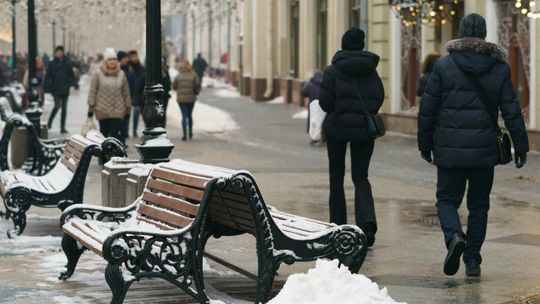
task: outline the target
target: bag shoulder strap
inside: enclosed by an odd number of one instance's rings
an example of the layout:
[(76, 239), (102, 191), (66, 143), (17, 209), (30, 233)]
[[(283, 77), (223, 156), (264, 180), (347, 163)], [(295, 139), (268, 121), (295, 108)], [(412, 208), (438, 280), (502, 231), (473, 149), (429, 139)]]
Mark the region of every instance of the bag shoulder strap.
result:
[(471, 74), (464, 71), (461, 65), (457, 63), (450, 54), (450, 57), (454, 63), (458, 68), (468, 79), (471, 83), (475, 89), (479, 97), (483, 104), (485, 109), (489, 116), (492, 123), (499, 136), (502, 132), (498, 124), (497, 116), (492, 116), (491, 107), (489, 103), (489, 99), (486, 93), (484, 88), (477, 77), (475, 77)]
[[(349, 76), (347, 76), (349, 81), (351, 81), (353, 85), (357, 95), (363, 111), (366, 115), (369, 114), (364, 100), (359, 90), (355, 79)], [(335, 75), (334, 73), (336, 69), (332, 64), (327, 70), (331, 75), (335, 77)]]

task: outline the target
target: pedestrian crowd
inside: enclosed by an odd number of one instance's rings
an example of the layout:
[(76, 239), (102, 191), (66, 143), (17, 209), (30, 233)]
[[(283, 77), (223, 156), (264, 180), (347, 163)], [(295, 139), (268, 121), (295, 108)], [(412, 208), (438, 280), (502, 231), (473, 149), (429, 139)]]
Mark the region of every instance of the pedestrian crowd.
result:
[[(462, 19), (459, 30), (460, 38), (446, 43), (447, 56), (435, 53), (427, 55), (422, 68), (423, 74), (416, 94), (421, 98), (418, 119), (418, 146), (421, 158), (437, 167), (436, 207), (447, 250), (442, 269), (446, 275), (453, 275), (458, 271), (462, 257), (468, 276), (481, 276), (481, 250), (486, 234), (491, 191), (494, 179), (494, 167), (511, 162), (510, 137), (513, 144), (515, 165), (518, 169), (525, 165), (529, 146), (526, 129), (519, 102), (513, 89), (506, 51), (499, 45), (485, 41), (486, 33), (486, 23), (483, 17), (477, 14), (469, 14)], [(322, 122), (311, 122), (310, 127), (323, 123), (322, 138), (326, 138), (329, 167), (330, 195), (329, 199), (330, 221), (337, 224), (347, 224), (344, 184), (346, 149), (350, 145), (351, 170), (355, 191), (355, 223), (364, 231), (370, 248), (374, 243), (378, 225), (376, 218), (371, 186), (368, 177), (369, 166), (377, 137), (384, 135), (384, 126), (381, 118), (377, 115), (385, 97), (384, 86), (376, 70), (380, 56), (364, 50), (365, 33), (357, 28), (351, 28), (342, 36), (342, 49), (334, 55), (331, 65), (324, 70), (322, 76), (318, 73), (307, 83), (302, 92), (311, 102), (310, 111), (316, 113), (319, 106), (326, 114)], [(462, 227), (458, 211), (466, 192), (468, 215), (466, 232)], [(499, 126), (499, 111), (509, 134), (504, 133)]]

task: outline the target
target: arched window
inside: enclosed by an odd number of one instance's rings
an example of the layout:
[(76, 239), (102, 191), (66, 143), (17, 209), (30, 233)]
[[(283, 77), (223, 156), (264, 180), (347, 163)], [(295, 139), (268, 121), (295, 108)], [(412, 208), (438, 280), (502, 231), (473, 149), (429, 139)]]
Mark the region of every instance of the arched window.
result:
[(318, 0), (316, 8), (317, 8), (317, 42), (316, 46), (317, 50), (317, 59), (316, 64), (318, 69), (324, 69), (327, 65), (327, 19), (328, 11), (327, 0)]
[(289, 72), (290, 76), (297, 78), (299, 74), (299, 0), (290, 0), (290, 62), (290, 67)]

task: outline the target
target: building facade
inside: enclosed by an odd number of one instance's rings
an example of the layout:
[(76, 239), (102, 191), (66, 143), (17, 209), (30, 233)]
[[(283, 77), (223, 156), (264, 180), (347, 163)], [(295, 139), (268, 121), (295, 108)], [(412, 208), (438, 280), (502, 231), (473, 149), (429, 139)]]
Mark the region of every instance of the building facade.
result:
[(389, 129), (412, 134), (416, 133), (416, 118), (419, 100), (415, 95), (423, 60), (430, 52), (444, 55), (446, 42), (459, 37), (459, 20), (466, 14), (475, 12), (485, 16), (489, 35), (486, 40), (500, 44), (509, 51), (508, 62), (511, 66), (513, 84), (521, 103), (533, 146), (540, 150), (540, 57), (536, 55), (540, 50), (540, 13), (535, 12), (535, 1), (521, 0), (436, 0), (432, 19), (415, 23), (407, 22), (407, 18), (400, 18), (408, 7), (399, 5), (403, 1), (369, 0), (193, 0), (187, 17), (186, 50), (189, 59), (200, 53), (206, 58), (214, 72), (224, 76), (240, 89), (241, 93), (258, 101), (268, 100), (282, 95), (287, 102), (302, 106), (307, 105), (299, 93), (303, 85), (314, 73), (330, 64), (332, 56), (340, 47), (342, 34), (351, 26), (361, 27), (366, 33), (366, 49), (381, 56), (378, 71), (384, 83), (386, 91), (385, 102), (382, 109)]

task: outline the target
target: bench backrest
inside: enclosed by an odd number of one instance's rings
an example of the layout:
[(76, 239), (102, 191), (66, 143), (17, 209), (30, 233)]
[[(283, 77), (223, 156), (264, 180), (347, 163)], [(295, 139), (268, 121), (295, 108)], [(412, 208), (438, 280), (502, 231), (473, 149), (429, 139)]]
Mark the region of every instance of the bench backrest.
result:
[(207, 176), (192, 172), (180, 169), (170, 163), (164, 163), (156, 166), (151, 172), (137, 209), (137, 220), (166, 230), (182, 228), (188, 226), (193, 222), (199, 211), (200, 203), (204, 196), (205, 190), (211, 178)]
[(60, 163), (64, 165), (67, 168), (74, 174), (85, 152), (88, 147), (95, 144), (99, 145), (101, 144), (98, 139), (100, 135), (101, 135), (101, 142), (106, 139), (100, 134), (98, 132), (99, 135), (93, 134), (93, 138), (88, 136), (88, 134), (86, 138), (81, 135), (75, 135), (71, 136), (66, 145), (63, 153), (60, 159)]

